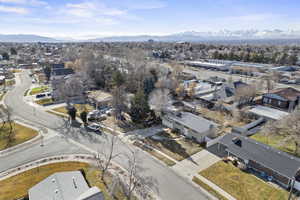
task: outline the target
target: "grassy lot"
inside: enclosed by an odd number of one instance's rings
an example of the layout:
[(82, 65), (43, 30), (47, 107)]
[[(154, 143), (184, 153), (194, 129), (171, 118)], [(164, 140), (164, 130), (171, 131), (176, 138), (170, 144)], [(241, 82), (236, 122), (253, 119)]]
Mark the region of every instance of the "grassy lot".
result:
[(200, 172), (200, 174), (214, 183), (237, 199), (244, 200), (286, 200), (288, 197), (288, 191), (278, 188), (276, 188), (261, 180), (253, 175), (243, 172), (239, 169), (231, 164), (227, 164), (221, 161), (206, 169)]
[(0, 101), (2, 101), (6, 93), (7, 92), (1, 92), (0, 97)]
[(49, 104), (47, 103), (52, 103), (53, 102), (52, 98), (43, 98), (45, 99), (41, 99), (34, 102), (40, 105)]
[(226, 198), (222, 195), (216, 191), (208, 185), (202, 181), (198, 178), (197, 177), (193, 177), (192, 181), (194, 182), (207, 191), (214, 196), (220, 200), (227, 200), (227, 198)]
[[(6, 138), (0, 138), (0, 150), (20, 144), (33, 138), (36, 136), (37, 136), (38, 132), (37, 131), (27, 127), (21, 125), (16, 123), (13, 124), (13, 125), (15, 132), (15, 137), (14, 141), (10, 144), (8, 144), (8, 142)], [(8, 124), (6, 124), (3, 130), (4, 131), (8, 131)], [(1, 124), (0, 124), (1, 127), (3, 125)]]
[(147, 152), (158, 159), (162, 161), (168, 166), (172, 166), (176, 164), (175, 162), (169, 159), (161, 154), (146, 147), (140, 143), (136, 141), (135, 143), (134, 141), (134, 145), (139, 147), (143, 150)]
[(42, 87), (38, 87), (31, 89), (31, 90), (29, 94), (30, 95), (34, 95), (46, 92), (47, 90), (48, 92), (49, 87), (47, 86), (40, 86)]
[(13, 68), (12, 73), (19, 73), (23, 71), (20, 69), (14, 69)]
[[(87, 112), (89, 112), (95, 109), (90, 105), (88, 104), (76, 104), (74, 105), (77, 110), (77, 116), (79, 117), (81, 112), (85, 110), (86, 108)], [(68, 112), (65, 106), (61, 107), (59, 107), (52, 110), (54, 111), (65, 114), (68, 114)]]
[(9, 79), (11, 80), (6, 80), (6, 86), (13, 86), (15, 84), (15, 80), (13, 79)]
[[(179, 161), (183, 160), (200, 151), (203, 149), (200, 144), (197, 143), (192, 140), (184, 138), (177, 139), (175, 140), (164, 140), (158, 141), (151, 138), (147, 138), (143, 141), (147, 144), (161, 151), (174, 159)], [(175, 137), (168, 132), (163, 132), (159, 134), (156, 135), (159, 136), (170, 138), (171, 138)]]
[(49, 110), (45, 112), (55, 115), (59, 117), (68, 118), (68, 116), (65, 116), (65, 115), (61, 113), (57, 113), (50, 110)]
[[(33, 186), (54, 173), (59, 172), (79, 170), (84, 170), (86, 177), (87, 181), (90, 186), (96, 186), (100, 188), (104, 195), (106, 200), (112, 200), (103, 182), (100, 181), (100, 177), (101, 171), (91, 168), (88, 164), (84, 163), (76, 162), (66, 162), (64, 163), (59, 163), (51, 164), (32, 169), (7, 179), (0, 181), (1, 188), (0, 193), (0, 199), (6, 200), (7, 199), (17, 199), (26, 196), (29, 189)], [(121, 200), (125, 199), (124, 194), (120, 188), (118, 188), (114, 199)], [(111, 183), (111, 178), (107, 177), (106, 181), (108, 184)]]
[[(267, 136), (261, 133), (254, 134), (256, 135), (251, 136), (251, 138), (262, 143), (269, 145), (275, 148), (280, 150), (294, 155), (296, 147), (294, 143), (292, 142), (287, 143), (287, 144), (282, 142), (286, 138), (283, 136), (275, 135)], [(298, 156), (300, 156), (299, 154)]]

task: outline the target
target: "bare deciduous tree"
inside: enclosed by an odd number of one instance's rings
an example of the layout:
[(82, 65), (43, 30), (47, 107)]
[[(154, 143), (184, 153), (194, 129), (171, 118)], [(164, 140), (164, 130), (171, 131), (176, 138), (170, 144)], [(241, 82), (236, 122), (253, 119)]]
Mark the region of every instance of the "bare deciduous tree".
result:
[(2, 122), (1, 124), (0, 131), (0, 137), (2, 137), (6, 139), (7, 141), (7, 147), (9, 147), (14, 140), (15, 138), (15, 131), (13, 126), (14, 124), (14, 120), (13, 122), (11, 110), (10, 108), (1, 107), (0, 110), (0, 118)]
[(155, 89), (149, 96), (149, 103), (150, 109), (154, 110), (157, 117), (160, 117), (165, 108), (166, 110), (170, 102), (170, 98), (169, 93), (170, 93), (169, 89)]
[(97, 164), (102, 173), (101, 174), (101, 182), (102, 180), (105, 184), (105, 177), (113, 159), (119, 156), (121, 154), (115, 152), (115, 147), (117, 143), (117, 138), (118, 137), (114, 136), (110, 138), (110, 144), (108, 149), (102, 149), (100, 152), (99, 150), (96, 157), (97, 159)]
[(147, 196), (149, 196), (150, 189), (149, 188), (154, 186), (154, 181), (152, 177), (150, 177), (142, 176), (143, 169), (140, 165), (141, 160), (138, 156), (138, 152), (131, 149), (129, 155), (126, 155), (126, 156), (128, 160), (128, 165), (127, 169), (128, 173), (128, 177), (127, 180), (123, 181), (122, 185), (128, 200), (131, 200), (133, 197), (135, 192), (137, 194), (144, 199), (147, 199)]
[(297, 108), (294, 112), (282, 119), (274, 122), (269, 122), (269, 123), (265, 128), (264, 130), (268, 136), (273, 135), (279, 135), (285, 137), (284, 141), (282, 141), (282, 145), (283, 145), (288, 142), (294, 142), (295, 146), (295, 155), (300, 155), (300, 108)]

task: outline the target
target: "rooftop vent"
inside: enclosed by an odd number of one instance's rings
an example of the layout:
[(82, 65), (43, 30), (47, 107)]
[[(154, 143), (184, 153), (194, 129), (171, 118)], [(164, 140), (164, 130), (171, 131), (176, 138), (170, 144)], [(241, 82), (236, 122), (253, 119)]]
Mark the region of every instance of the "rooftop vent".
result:
[(240, 147), (242, 147), (242, 142), (240, 138), (236, 137), (232, 139), (232, 142), (236, 145)]

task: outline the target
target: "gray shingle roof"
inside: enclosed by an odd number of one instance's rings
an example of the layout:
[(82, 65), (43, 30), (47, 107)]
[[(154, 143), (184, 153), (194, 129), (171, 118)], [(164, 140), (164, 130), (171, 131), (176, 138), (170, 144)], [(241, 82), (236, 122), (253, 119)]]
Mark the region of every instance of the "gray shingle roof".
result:
[[(287, 177), (292, 178), (300, 166), (300, 159), (292, 156), (286, 153), (273, 148), (267, 145), (258, 142), (250, 138), (242, 136), (238, 134), (231, 133), (224, 136), (219, 142), (227, 147), (227, 151), (228, 151), (241, 158), (247, 160), (252, 160), (257, 162)], [(241, 147), (233, 143), (232, 140), (236, 137), (240, 139), (242, 143)]]
[(218, 126), (215, 123), (204, 118), (193, 114), (188, 112), (181, 112), (181, 116), (172, 115), (168, 115), (168, 117), (174, 121), (187, 127), (195, 131), (200, 134), (208, 131), (211, 127), (212, 126)]
[(32, 200), (73, 200), (77, 199), (80, 195), (89, 190), (89, 188), (81, 172), (77, 171), (73, 171), (69, 172), (64, 172), (56, 173), (48, 177), (41, 182), (36, 185), (29, 190), (29, 199)]

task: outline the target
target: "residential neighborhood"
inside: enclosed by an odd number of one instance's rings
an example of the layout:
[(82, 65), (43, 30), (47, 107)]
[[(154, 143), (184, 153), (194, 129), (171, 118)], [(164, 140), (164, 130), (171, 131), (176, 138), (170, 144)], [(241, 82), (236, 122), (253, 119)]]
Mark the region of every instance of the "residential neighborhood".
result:
[[(272, 6), (279, 5), (255, 1), (247, 3), (238, 0), (234, 2), (228, 1), (211, 3), (192, 1), (188, 3), (163, 0), (145, 2), (129, 1), (120, 2), (94, 1), (54, 2), (46, 1), (0, 1), (0, 12), (6, 30), (6, 20), (19, 24), (7, 27), (8, 32), (0, 31), (0, 200), (228, 200), (300, 200), (300, 31), (271, 29), (266, 24), (283, 24), (284, 15)], [(241, 9), (250, 11), (253, 6), (257, 12), (262, 8), (275, 10), (280, 19), (274, 15), (234, 16)], [(133, 22), (141, 24), (136, 28), (148, 34), (128, 34), (127, 29), (133, 28)], [(209, 31), (208, 27), (216, 23), (220, 27), (227, 22), (226, 30)], [(285, 2), (287, 11), (298, 7), (297, 2)], [(204, 27), (206, 31), (180, 31), (184, 28)], [(174, 13), (173, 19), (158, 10)], [(220, 7), (228, 8), (231, 14), (221, 12)], [(169, 34), (162, 34), (166, 27)], [(258, 26), (260, 19), (265, 22)], [(31, 29), (35, 34), (26, 33)], [(148, 26), (154, 30), (149, 33)]]

